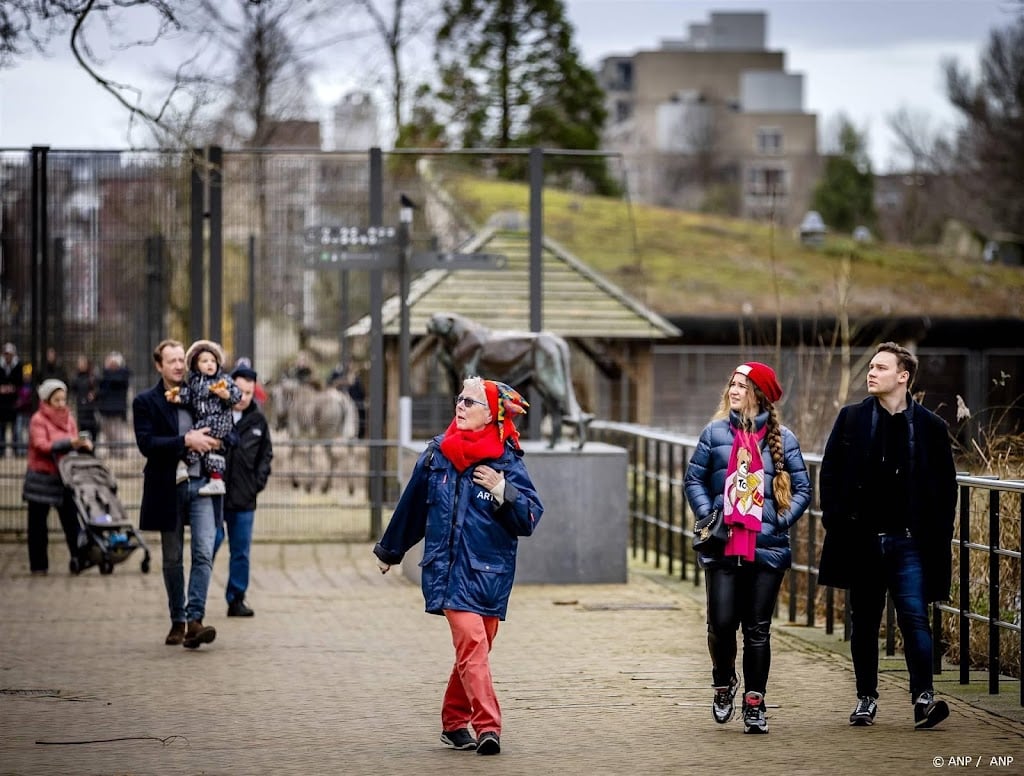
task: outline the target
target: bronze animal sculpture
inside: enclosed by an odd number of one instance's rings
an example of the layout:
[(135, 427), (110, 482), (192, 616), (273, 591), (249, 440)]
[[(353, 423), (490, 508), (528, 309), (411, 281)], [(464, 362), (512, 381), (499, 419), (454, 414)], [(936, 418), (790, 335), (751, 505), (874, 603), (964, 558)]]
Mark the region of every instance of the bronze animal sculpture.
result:
[(554, 447), (560, 442), (562, 424), (572, 425), (576, 431), (578, 450), (585, 444), (588, 425), (594, 416), (582, 411), (577, 400), (571, 378), (568, 345), (564, 339), (550, 332), (494, 331), (457, 313), (439, 312), (430, 317), (426, 330), (438, 340), (438, 359), (447, 371), (453, 394), (457, 393), (464, 378), (477, 375), (507, 383), (522, 391), (532, 385), (541, 397), (544, 409), (551, 419), (551, 435), (549, 447)]

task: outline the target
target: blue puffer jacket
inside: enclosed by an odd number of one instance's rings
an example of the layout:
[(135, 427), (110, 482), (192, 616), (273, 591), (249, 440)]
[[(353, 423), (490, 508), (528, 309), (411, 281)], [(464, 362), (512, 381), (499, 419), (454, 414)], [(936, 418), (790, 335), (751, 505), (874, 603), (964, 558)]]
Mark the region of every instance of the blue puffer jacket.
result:
[(504, 500), (500, 505), (487, 490), (473, 482), (471, 466), (460, 474), (441, 451), (439, 444), (444, 435), (438, 435), (419, 458), (386, 530), (373, 552), (385, 563), (397, 564), (417, 541), (425, 539), (421, 581), (427, 612), (437, 614), (449, 609), (505, 618), (515, 572), (518, 537), (532, 535), (543, 513), (543, 508), (522, 459), (522, 452), (507, 444), (500, 459), (481, 462), (503, 473), (506, 481)]
[[(763, 509), (761, 531), (756, 544), (755, 563), (775, 569), (787, 569), (792, 564), (788, 530), (806, 510), (811, 500), (811, 485), (806, 466), (796, 437), (788, 428), (782, 427), (784, 469), (790, 474), (792, 495), (789, 510), (781, 514), (776, 513), (773, 487), (774, 463), (766, 439), (762, 446), (762, 459), (765, 475), (765, 501)], [(692, 510), (698, 519), (705, 517), (714, 509), (723, 509), (726, 472), (734, 438), (733, 427), (727, 418), (711, 421), (704, 429), (689, 463), (684, 480), (685, 493)], [(703, 567), (737, 563), (735, 557), (727, 560), (701, 555), (699, 559)], [(767, 421), (769, 413), (762, 413), (754, 421), (759, 430)], [(738, 417), (732, 412), (732, 422), (738, 423)]]

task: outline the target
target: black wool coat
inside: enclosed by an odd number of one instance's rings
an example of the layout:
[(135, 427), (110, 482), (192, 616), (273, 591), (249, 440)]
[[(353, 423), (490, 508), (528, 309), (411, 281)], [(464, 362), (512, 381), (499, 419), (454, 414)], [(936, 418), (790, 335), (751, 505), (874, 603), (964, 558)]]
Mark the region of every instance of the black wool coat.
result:
[[(818, 583), (848, 589), (856, 574), (876, 574), (877, 537), (872, 520), (868, 519), (873, 503), (886, 497), (871, 480), (869, 459), (876, 412), (885, 412), (871, 396), (861, 402), (841, 408), (825, 447), (819, 476), (820, 499), (825, 536), (819, 564)], [(911, 436), (911, 470), (909, 480), (909, 527), (921, 553), (927, 602), (948, 600), (951, 586), (951, 544), (957, 500), (956, 474), (947, 423), (908, 396)]]
[(154, 386), (135, 397), (132, 406), (133, 420), (137, 446), (146, 459), (143, 476), (143, 492), (140, 513), (140, 530), (167, 531), (176, 529), (179, 509), (175, 473), (178, 461), (183, 459), (185, 450), (184, 436), (178, 430), (178, 414), (179, 406), (168, 402), (165, 396), (165, 389), (161, 380)]

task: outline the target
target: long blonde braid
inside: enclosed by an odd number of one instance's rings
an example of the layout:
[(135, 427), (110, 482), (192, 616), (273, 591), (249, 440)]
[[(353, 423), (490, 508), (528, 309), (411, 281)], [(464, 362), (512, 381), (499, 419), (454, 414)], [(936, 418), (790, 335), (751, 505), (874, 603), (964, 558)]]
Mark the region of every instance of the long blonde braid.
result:
[(775, 467), (773, 482), (774, 497), (776, 504), (776, 512), (780, 513), (789, 509), (792, 495), (790, 474), (784, 469), (784, 451), (782, 439), (781, 426), (777, 411), (773, 404), (767, 403), (769, 415), (767, 426), (767, 440)]

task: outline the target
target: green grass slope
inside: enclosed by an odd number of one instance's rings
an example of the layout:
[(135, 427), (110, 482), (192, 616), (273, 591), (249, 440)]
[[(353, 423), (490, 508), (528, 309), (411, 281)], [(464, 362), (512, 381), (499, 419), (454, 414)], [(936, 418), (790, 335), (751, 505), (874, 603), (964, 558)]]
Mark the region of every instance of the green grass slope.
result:
[[(820, 249), (802, 246), (795, 234), (757, 222), (632, 204), (618, 199), (578, 195), (548, 188), (544, 193), (544, 234), (560, 243), (579, 258), (662, 315), (776, 315), (833, 316), (845, 308), (851, 315), (1024, 316), (1024, 268), (994, 265), (942, 254), (935, 250), (883, 244), (858, 245), (847, 236), (828, 236)], [(528, 212), (528, 186), (464, 176), (445, 181), (447, 190), (474, 221), (483, 225), (493, 214), (506, 211)]]

